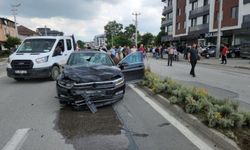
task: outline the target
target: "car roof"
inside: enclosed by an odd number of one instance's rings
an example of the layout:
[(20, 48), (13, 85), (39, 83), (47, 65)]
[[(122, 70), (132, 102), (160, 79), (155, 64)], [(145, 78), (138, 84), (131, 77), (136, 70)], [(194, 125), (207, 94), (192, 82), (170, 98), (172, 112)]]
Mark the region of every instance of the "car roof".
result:
[(87, 50), (74, 51), (73, 54), (76, 53), (76, 54), (78, 53), (82, 54), (80, 53), (94, 53), (107, 54), (93, 49), (85, 49)]
[(34, 36), (32, 37), (28, 37), (25, 39), (57, 39), (68, 38), (72, 38), (69, 36)]

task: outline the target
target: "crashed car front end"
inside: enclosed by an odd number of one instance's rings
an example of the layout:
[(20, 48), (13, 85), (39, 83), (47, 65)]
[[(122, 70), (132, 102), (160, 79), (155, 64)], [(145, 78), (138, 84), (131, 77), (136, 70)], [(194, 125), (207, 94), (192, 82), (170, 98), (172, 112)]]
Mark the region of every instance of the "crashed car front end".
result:
[[(91, 68), (91, 72), (92, 71), (95, 70), (95, 71), (98, 75), (98, 76), (89, 75), (85, 74), (85, 71), (81, 77), (85, 81), (83, 82), (82, 82), (76, 79), (78, 78), (73, 78), (71, 77), (75, 75), (71, 73), (68, 75), (62, 74), (57, 81), (57, 92), (59, 100), (61, 104), (69, 104), (73, 106), (75, 108), (79, 108), (90, 107), (90, 105), (94, 106), (95, 107), (99, 107), (111, 104), (116, 102), (122, 99), (124, 95), (125, 91), (125, 83), (124, 76), (120, 72), (116, 70), (113, 72), (108, 71), (108, 73), (103, 71), (99, 71), (100, 66), (97, 70), (96, 68)], [(103, 79), (103, 77), (100, 77), (100, 73), (97, 72), (101, 72), (106, 75), (103, 75), (106, 79)], [(84, 68), (83, 71), (88, 69)], [(90, 71), (86, 71), (86, 72), (90, 72)]]

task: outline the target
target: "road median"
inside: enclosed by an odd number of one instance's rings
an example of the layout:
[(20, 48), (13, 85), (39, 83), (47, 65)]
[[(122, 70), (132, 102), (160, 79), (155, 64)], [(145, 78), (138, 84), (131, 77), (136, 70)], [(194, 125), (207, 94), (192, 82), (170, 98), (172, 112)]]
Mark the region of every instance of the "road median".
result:
[(235, 150), (240, 150), (240, 149), (234, 141), (228, 138), (224, 135), (217, 131), (213, 129), (209, 128), (201, 122), (194, 116), (183, 111), (183, 109), (182, 109), (176, 105), (172, 105), (168, 99), (163, 96), (159, 94), (154, 94), (154, 92), (150, 89), (146, 87), (142, 86), (136, 86), (146, 93), (154, 97), (157, 101), (161, 103), (169, 110), (177, 116), (182, 120), (188, 124), (189, 124), (192, 129), (196, 129), (203, 137), (211, 141), (216, 145), (213, 146), (219, 148), (217, 149)]

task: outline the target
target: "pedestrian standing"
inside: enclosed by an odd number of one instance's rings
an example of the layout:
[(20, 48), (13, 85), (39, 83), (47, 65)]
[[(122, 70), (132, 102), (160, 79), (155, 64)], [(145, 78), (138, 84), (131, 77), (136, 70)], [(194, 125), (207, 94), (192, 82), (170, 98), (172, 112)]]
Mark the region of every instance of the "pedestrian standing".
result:
[(177, 61), (177, 57), (178, 53), (177, 49), (174, 47), (174, 61)]
[(172, 64), (174, 52), (173, 46), (171, 46), (168, 50), (168, 66), (172, 66)]
[(195, 44), (194, 43), (192, 47), (189, 51), (188, 56), (188, 61), (189, 61), (191, 65), (191, 69), (190, 74), (191, 75), (194, 77), (196, 77), (195, 71), (195, 67), (197, 63), (198, 58), (198, 54), (197, 45)]
[(223, 43), (223, 47), (221, 55), (222, 55), (222, 59), (220, 60), (222, 60), (221, 64), (227, 64), (227, 60), (228, 48), (225, 43), (224, 45)]
[(135, 45), (131, 48), (131, 51), (132, 53), (137, 51), (137, 49)]

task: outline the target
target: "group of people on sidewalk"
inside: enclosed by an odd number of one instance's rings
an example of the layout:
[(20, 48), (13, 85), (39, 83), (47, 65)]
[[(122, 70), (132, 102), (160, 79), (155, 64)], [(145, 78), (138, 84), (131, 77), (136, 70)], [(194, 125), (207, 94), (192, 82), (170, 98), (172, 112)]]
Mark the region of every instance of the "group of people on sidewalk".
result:
[[(191, 65), (190, 75), (194, 77), (196, 77), (195, 70), (195, 66), (196, 68), (197, 61), (201, 59), (200, 52), (200, 50), (199, 50), (201, 47), (194, 43), (191, 47), (188, 47), (188, 50), (185, 57), (186, 57), (188, 61)], [(220, 51), (221, 63), (222, 64), (227, 64), (227, 60), (228, 48), (227, 44), (223, 44)], [(174, 48), (175, 47), (171, 46), (168, 49), (168, 66), (173, 66), (172, 63), (175, 55)]]

